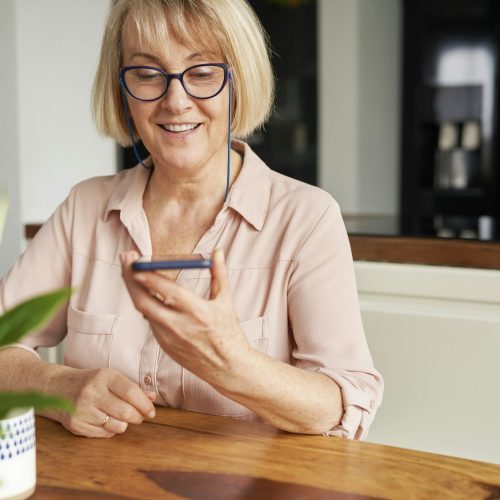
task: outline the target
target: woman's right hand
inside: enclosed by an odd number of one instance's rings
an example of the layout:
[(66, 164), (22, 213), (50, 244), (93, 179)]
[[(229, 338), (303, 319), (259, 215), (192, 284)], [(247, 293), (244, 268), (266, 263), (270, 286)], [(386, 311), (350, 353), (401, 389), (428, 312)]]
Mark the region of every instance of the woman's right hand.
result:
[(124, 375), (110, 368), (94, 369), (77, 369), (66, 367), (62, 368), (55, 377), (51, 386), (51, 391), (69, 399), (75, 405), (75, 411), (71, 414), (60, 412), (42, 412), (43, 415), (58, 421), (67, 429), (74, 434), (87, 437), (111, 437), (116, 434), (125, 432), (129, 424), (140, 424), (146, 418), (154, 418), (155, 414), (154, 404), (155, 394), (146, 392)]

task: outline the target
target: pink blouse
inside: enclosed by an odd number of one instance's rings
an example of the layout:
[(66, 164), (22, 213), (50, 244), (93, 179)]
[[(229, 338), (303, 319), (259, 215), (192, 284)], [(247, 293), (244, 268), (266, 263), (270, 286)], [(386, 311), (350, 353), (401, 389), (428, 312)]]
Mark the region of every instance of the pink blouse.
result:
[[(201, 238), (193, 253), (209, 256), (217, 246), (224, 249), (235, 306), (243, 331), (253, 347), (278, 360), (331, 377), (341, 388), (344, 407), (343, 421), (328, 434), (364, 439), (382, 398), (383, 380), (373, 365), (362, 326), (349, 242), (337, 203), (323, 190), (286, 177), (269, 169), (245, 143), (235, 141), (232, 147), (244, 155), (243, 167), (213, 225)], [(0, 283), (0, 311), (9, 308), (29, 296), (70, 285), (76, 288), (69, 304), (43, 329), (24, 339), (22, 347), (35, 351), (40, 346), (55, 346), (65, 338), (64, 363), (75, 368), (111, 367), (123, 373), (146, 390), (156, 392), (159, 404), (201, 412), (251, 419), (258, 418), (250, 410), (222, 395), (208, 384), (172, 360), (159, 346), (148, 323), (134, 307), (121, 276), (120, 253), (133, 249), (144, 255), (152, 254), (150, 234), (142, 200), (149, 174), (142, 166), (112, 176), (93, 178), (76, 185), (35, 237), (27, 249)], [(201, 297), (209, 297), (210, 274), (208, 269), (182, 270), (177, 281)]]

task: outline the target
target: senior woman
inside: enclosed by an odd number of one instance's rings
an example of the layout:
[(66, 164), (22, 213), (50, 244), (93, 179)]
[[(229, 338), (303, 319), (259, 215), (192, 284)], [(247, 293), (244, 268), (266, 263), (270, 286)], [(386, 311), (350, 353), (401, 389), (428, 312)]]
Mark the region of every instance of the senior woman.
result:
[[(266, 121), (273, 101), (273, 79), (264, 32), (246, 0), (117, 0), (109, 13), (94, 88), (94, 109), (98, 130), (125, 145), (141, 139), (151, 155), (132, 169), (113, 176), (90, 179), (75, 186), (0, 284), (0, 309), (6, 309), (30, 295), (69, 285), (77, 288), (69, 304), (49, 325), (19, 343), (0, 352), (0, 389), (35, 389), (62, 394), (76, 402), (75, 415), (45, 412), (75, 434), (93, 437), (110, 437), (154, 414), (154, 404), (249, 419), (262, 419), (286, 431), (365, 438), (382, 396), (382, 379), (373, 366), (362, 327), (349, 244), (337, 204), (326, 192), (271, 171), (246, 144), (230, 137), (244, 138)], [(140, 256), (181, 254), (213, 256), (212, 269), (185, 269), (175, 275), (133, 271), (130, 264)], [(56, 345), (65, 338), (64, 365), (45, 364), (36, 353), (38, 347)]]

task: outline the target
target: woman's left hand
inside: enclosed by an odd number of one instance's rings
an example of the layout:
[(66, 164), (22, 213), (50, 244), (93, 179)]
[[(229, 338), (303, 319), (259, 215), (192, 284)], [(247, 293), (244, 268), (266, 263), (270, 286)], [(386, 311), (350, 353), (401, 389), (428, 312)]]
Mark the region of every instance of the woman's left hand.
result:
[(227, 375), (234, 375), (241, 356), (251, 356), (252, 348), (244, 335), (232, 304), (228, 275), (221, 249), (214, 252), (211, 270), (211, 293), (209, 301), (196, 296), (186, 288), (158, 272), (137, 272), (132, 270), (131, 263), (138, 258), (137, 252), (128, 252), (122, 255), (123, 276), (135, 306), (149, 322), (155, 336), (163, 350), (174, 360), (199, 377), (213, 385), (224, 386), (232, 378)]

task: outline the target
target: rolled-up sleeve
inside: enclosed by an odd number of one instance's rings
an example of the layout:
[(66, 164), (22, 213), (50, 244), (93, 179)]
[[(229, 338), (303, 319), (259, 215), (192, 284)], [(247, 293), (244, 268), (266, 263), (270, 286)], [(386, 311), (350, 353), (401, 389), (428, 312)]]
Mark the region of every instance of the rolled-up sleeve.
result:
[(382, 376), (375, 370), (363, 330), (351, 251), (347, 235), (338, 205), (332, 198), (328, 196), (327, 206), (305, 237), (297, 253), (288, 289), (289, 318), (295, 344), (292, 354), (295, 365), (300, 368), (325, 374), (337, 383), (341, 390), (344, 412), (340, 423), (325, 434), (357, 439), (365, 439), (376, 412), (381, 403), (383, 390)]

